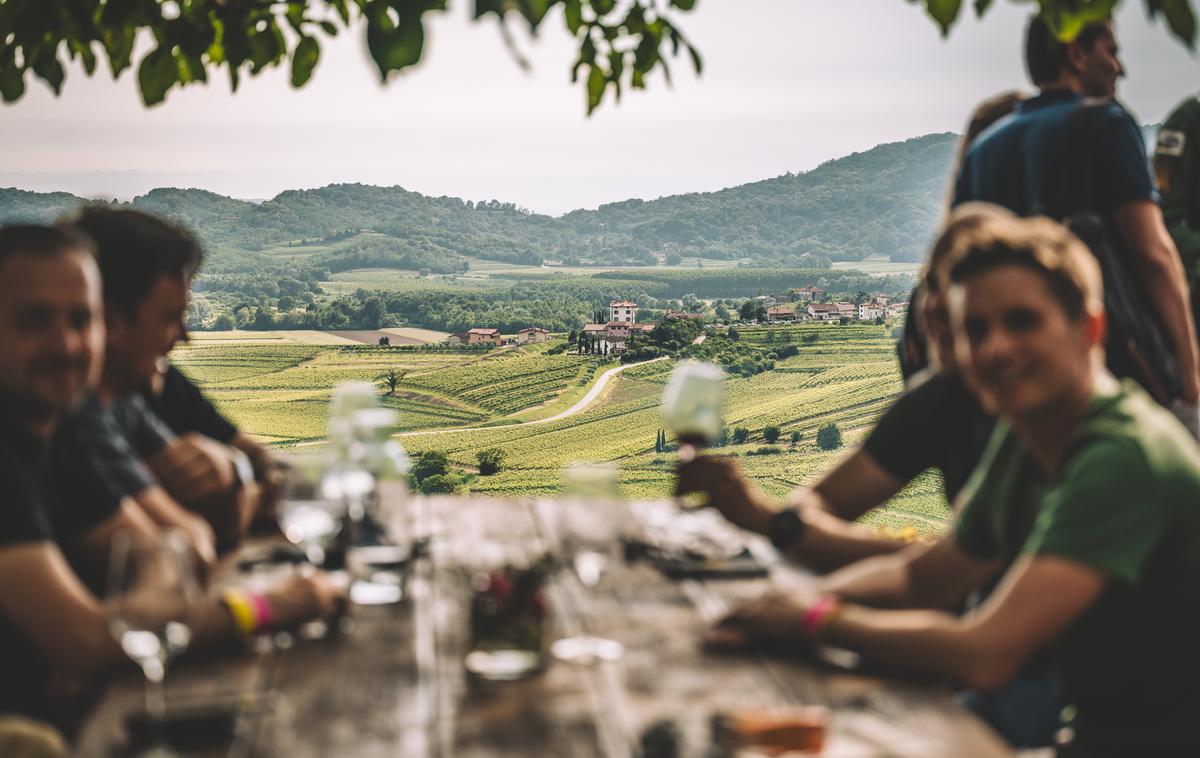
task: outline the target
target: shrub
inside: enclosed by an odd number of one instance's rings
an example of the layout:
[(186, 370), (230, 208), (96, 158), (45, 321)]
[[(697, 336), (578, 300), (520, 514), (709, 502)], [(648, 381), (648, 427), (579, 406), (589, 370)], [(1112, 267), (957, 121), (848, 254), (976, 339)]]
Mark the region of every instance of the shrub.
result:
[(821, 450), (830, 451), (840, 448), (843, 444), (842, 437), (840, 430), (836, 424), (831, 422), (825, 424), (820, 427), (817, 433), (816, 440), (818, 446)]
[(444, 453), (431, 451), (419, 455), (412, 468), (412, 477), (418, 485), (422, 485), (425, 479), (432, 476), (445, 476), (449, 470), (449, 461)]
[(797, 445), (801, 439), (801, 435), (799, 431), (793, 431), (790, 436), (790, 442), (793, 447)]
[(763, 429), (763, 436), (766, 442), (773, 444), (777, 442), (781, 434), (780, 427), (772, 425)]
[(504, 452), (497, 448), (490, 448), (478, 452), (476, 457), (479, 465), (479, 474), (485, 476), (494, 474), (500, 471), (503, 463), (504, 456)]
[(754, 450), (748, 452), (745, 454), (751, 456), (774, 455), (780, 454), (783, 452), (781, 448), (772, 446), (760, 446)]
[(420, 491), (422, 494), (451, 493), (455, 490), (455, 483), (446, 474), (433, 474), (426, 477), (420, 484)]
[(732, 442), (735, 444), (741, 444), (746, 442), (750, 431), (744, 427), (737, 427), (733, 430), (732, 437)]

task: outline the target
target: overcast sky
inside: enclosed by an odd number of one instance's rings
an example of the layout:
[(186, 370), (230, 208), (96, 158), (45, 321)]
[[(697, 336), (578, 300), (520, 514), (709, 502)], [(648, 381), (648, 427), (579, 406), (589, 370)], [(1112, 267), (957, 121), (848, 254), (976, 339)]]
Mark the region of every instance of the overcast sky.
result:
[[(673, 64), (674, 88), (655, 75), (648, 88), (585, 118), (582, 91), (568, 80), (574, 48), (557, 15), (547, 19), (539, 40), (517, 36), (534, 69), (524, 74), (511, 59), (493, 22), (468, 22), (469, 0), (451, 0), (452, 11), (429, 24), (423, 64), (383, 86), (366, 56), (361, 27), (324, 45), (320, 64), (307, 88), (291, 90), (286, 67), (248, 80), (232, 95), (223, 73), (207, 85), (173, 91), (165, 104), (148, 110), (140, 105), (132, 70), (115, 83), (103, 72), (91, 79), (72, 69), (59, 99), (39, 82), (16, 105), (0, 105), (0, 185), (127, 199), (156, 186), (200, 187), (241, 198), (268, 198), (285, 189), (317, 187), (337, 181), (399, 186), (429, 194), (512, 201), (536, 211), (554, 214), (616, 200), (711, 190), (812, 168), (821, 162), (878, 144), (939, 131), (958, 131), (972, 105), (984, 96), (1025, 84), (1019, 49), (1024, 7), (1000, 2), (982, 23), (968, 15), (945, 41), (918, 6), (899, 0), (704, 0), (677, 21), (704, 55), (705, 71), (698, 79), (681, 58)], [(1186, 93), (1200, 88), (1200, 63), (1162, 27), (1148, 24), (1141, 1), (1125, 1), (1117, 23), (1128, 75), (1118, 93), (1143, 123), (1158, 122)]]

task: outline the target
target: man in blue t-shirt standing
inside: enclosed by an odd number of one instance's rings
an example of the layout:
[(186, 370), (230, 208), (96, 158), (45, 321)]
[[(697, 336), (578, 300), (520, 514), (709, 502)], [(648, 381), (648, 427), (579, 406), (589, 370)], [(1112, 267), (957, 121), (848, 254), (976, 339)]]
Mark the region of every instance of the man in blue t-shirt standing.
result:
[[(1026, 39), (1026, 61), (1029, 75), (1040, 94), (1024, 102), (1014, 113), (980, 135), (964, 157), (955, 186), (953, 206), (972, 200), (999, 204), (1022, 216), (1045, 215), (1060, 219), (1069, 213), (1088, 211), (1099, 214), (1119, 236), (1129, 257), (1126, 268), (1137, 278), (1145, 304), (1154, 309), (1181, 369), (1182, 400), (1193, 407), (1200, 396), (1200, 371), (1186, 278), (1175, 246), (1165, 226), (1140, 129), (1128, 112), (1113, 100), (1117, 79), (1124, 74), (1111, 21), (1087, 26), (1070, 43), (1062, 43), (1039, 17), (1031, 20)], [(1090, 98), (1108, 99), (1094, 120), (1086, 197), (1071, 197), (1072, 190), (1081, 183), (1070, 167), (1081, 138), (1076, 113)]]

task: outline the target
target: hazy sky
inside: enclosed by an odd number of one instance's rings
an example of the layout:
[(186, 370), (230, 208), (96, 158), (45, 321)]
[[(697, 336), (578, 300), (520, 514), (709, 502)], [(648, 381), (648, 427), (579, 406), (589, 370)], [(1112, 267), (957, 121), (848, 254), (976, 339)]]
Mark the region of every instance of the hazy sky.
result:
[[(468, 0), (451, 0), (452, 11), (428, 25), (425, 60), (384, 87), (366, 56), (361, 27), (323, 46), (321, 63), (306, 89), (291, 90), (286, 67), (248, 80), (232, 95), (223, 73), (210, 84), (175, 91), (156, 109), (142, 108), (130, 70), (115, 84), (105, 73), (89, 79), (72, 69), (59, 99), (39, 82), (15, 105), (0, 106), (0, 185), (128, 198), (157, 186), (201, 187), (237, 197), (265, 199), (285, 189), (315, 187), (338, 181), (398, 185), (428, 194), (512, 201), (539, 212), (556, 213), (621, 199), (717, 189), (797, 171), (872, 145), (939, 131), (958, 131), (974, 102), (999, 90), (1025, 85), (1019, 47), (1025, 7), (999, 2), (982, 23), (968, 15), (945, 42), (918, 6), (899, 0), (703, 0), (677, 20), (704, 55), (705, 71), (698, 79), (682, 58), (673, 64), (674, 88), (655, 75), (646, 92), (628, 93), (619, 106), (608, 102), (591, 118), (585, 117), (582, 91), (568, 80), (574, 49), (557, 14), (547, 20), (539, 40), (517, 36), (534, 69), (523, 74), (505, 49), (495, 23), (467, 21)], [(1128, 77), (1120, 85), (1120, 96), (1143, 122), (1158, 122), (1186, 93), (1200, 88), (1200, 62), (1144, 16), (1143, 2), (1126, 0), (1117, 22)]]

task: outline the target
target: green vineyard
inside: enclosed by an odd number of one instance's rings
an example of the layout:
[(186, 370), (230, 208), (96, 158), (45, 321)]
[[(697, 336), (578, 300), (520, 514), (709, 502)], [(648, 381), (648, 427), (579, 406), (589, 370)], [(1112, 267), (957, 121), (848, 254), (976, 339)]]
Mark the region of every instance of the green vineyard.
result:
[[(384, 348), (364, 345), (304, 344), (276, 337), (249, 344), (204, 339), (179, 347), (171, 357), (242, 429), (280, 447), (323, 440), (327, 405), (333, 386), (344, 381), (374, 382), (383, 404), (398, 411), (400, 440), (412, 456), (429, 450), (445, 453), (454, 465), (473, 471), (479, 451), (499, 447), (505, 455), (502, 471), (470, 482), (471, 491), (507, 496), (555, 493), (560, 488), (563, 467), (577, 461), (613, 461), (619, 465), (621, 493), (630, 498), (661, 498), (671, 493), (675, 454), (655, 452), (656, 435), (663, 424), (658, 405), (673, 365), (671, 360), (623, 367), (588, 406), (566, 417), (546, 421), (579, 400), (600, 375), (620, 365), (594, 356), (547, 352), (558, 342), (488, 350)], [(848, 445), (857, 444), (902, 388), (891, 337), (880, 326), (816, 326), (746, 327), (741, 338), (764, 344), (795, 344), (799, 354), (778, 361), (775, 369), (746, 378), (727, 379), (726, 427), (747, 429), (748, 442), (720, 449), (719, 454), (736, 456), (743, 469), (767, 494), (780, 498), (796, 487), (811, 483), (846, 451), (822, 452), (815, 445), (816, 430), (826, 423), (837, 423)], [(937, 475), (925, 474), (891, 500), (887, 508), (868, 515), (863, 522), (877, 527), (926, 534), (939, 532), (949, 515)], [(763, 429), (777, 425), (782, 431), (777, 455), (746, 455), (764, 445)]]

